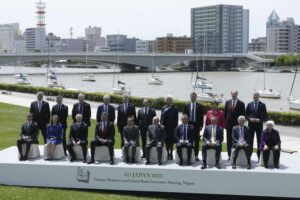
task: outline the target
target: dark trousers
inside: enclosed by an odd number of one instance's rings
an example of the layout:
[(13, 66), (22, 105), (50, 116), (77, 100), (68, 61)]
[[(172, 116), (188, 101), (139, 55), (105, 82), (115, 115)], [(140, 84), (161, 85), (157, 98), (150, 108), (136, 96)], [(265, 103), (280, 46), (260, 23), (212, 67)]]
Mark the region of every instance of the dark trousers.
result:
[(193, 122), (189, 122), (190, 124), (194, 126), (194, 148), (195, 156), (197, 157), (199, 153), (199, 149), (200, 137), (200, 132), (201, 128), (197, 123)]
[[(26, 159), (28, 156), (28, 154), (30, 150), (31, 144), (38, 144), (38, 141), (36, 140), (29, 140), (19, 139), (18, 138), (17, 143), (18, 150), (21, 156), (21, 158), (25, 157)], [(22, 153), (22, 145), (25, 144), (26, 144), (26, 151), (24, 156)]]
[(231, 154), (232, 144), (232, 130), (233, 126), (228, 126), (226, 129), (227, 133), (226, 137), (227, 141), (227, 150), (228, 156), (230, 159)]
[(173, 147), (175, 140), (175, 129), (166, 129), (166, 136), (165, 141), (167, 153), (168, 157), (173, 156)]
[(210, 149), (215, 149), (215, 153), (216, 163), (219, 163), (219, 160), (221, 153), (222, 146), (218, 144), (213, 146), (212, 146), (205, 144), (202, 147), (202, 158), (204, 163), (206, 163), (207, 155), (207, 150)]
[[(70, 156), (71, 154), (71, 158), (76, 159), (76, 158), (73, 148), (74, 145), (72, 141), (70, 141), (67, 145), (67, 151), (68, 149)], [(87, 154), (87, 141), (81, 141), (81, 142), (80, 146), (82, 147), (83, 159), (86, 160)]]
[(152, 147), (156, 147), (157, 148), (158, 158), (158, 162), (161, 163), (162, 157), (162, 153), (163, 147), (162, 145), (158, 145), (157, 142), (153, 142), (153, 143), (146, 145), (145, 150), (146, 154), (146, 158), (147, 162), (150, 162), (150, 152)]
[(146, 145), (146, 141), (147, 127), (145, 128), (140, 128), (141, 137), (142, 143), (142, 147), (143, 155), (147, 154), (146, 153), (146, 148), (145, 150)]
[(63, 138), (62, 142), (65, 155), (66, 153), (66, 149), (67, 151), (66, 146), (66, 130), (64, 127), (63, 132)]
[(44, 144), (46, 144), (47, 134), (47, 129), (46, 125), (39, 125), (39, 129), (42, 135), (44, 142)]
[(259, 159), (260, 155), (260, 151), (259, 149), (261, 140), (261, 136), (263, 129), (263, 125), (258, 124), (254, 124), (256, 125), (249, 126), (250, 130), (251, 140), (250, 147), (251, 145), (251, 155), (253, 152), (253, 150), (254, 138), (256, 132), (257, 144), (257, 155)]
[(113, 147), (113, 142), (108, 142), (103, 144), (98, 140), (95, 140), (91, 141), (91, 160), (94, 160), (95, 152), (96, 145), (97, 146), (107, 146), (109, 150), (110, 158), (111, 161), (113, 161), (114, 150)]
[(123, 134), (123, 128), (126, 126), (118, 126), (119, 134), (120, 132), (121, 142), (121, 149), (124, 145), (124, 141)]
[(280, 149), (275, 150), (275, 148), (273, 147), (271, 148), (267, 149), (269, 150), (265, 150), (263, 151), (263, 155), (264, 165), (267, 166), (268, 166), (268, 162), (270, 154), (271, 149), (273, 152), (274, 166), (278, 166), (279, 162), (280, 154)]
[(240, 150), (244, 150), (245, 153), (247, 158), (248, 164), (250, 164), (251, 152), (250, 153), (251, 149), (251, 146), (248, 144), (243, 145), (245, 146), (240, 146), (239, 144), (235, 144), (234, 147), (234, 152), (233, 156), (234, 154), (233, 163), (235, 164)]
[(131, 144), (127, 143), (129, 144), (125, 144), (124, 147), (125, 160), (128, 162), (129, 162), (129, 148), (132, 147), (132, 158), (131, 162), (135, 162), (136, 148), (138, 146)]
[(176, 143), (177, 153), (180, 160), (180, 164), (181, 163), (183, 162), (182, 155), (182, 148), (187, 148), (188, 163), (190, 163), (190, 160), (192, 152), (192, 144), (189, 143), (185, 144), (178, 143), (177, 145)]

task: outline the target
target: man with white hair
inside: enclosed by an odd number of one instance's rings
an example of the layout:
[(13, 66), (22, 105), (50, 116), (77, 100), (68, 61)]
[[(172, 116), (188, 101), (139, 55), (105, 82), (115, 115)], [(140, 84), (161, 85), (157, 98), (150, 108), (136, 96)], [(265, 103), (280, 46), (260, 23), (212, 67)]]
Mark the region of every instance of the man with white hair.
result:
[(113, 124), (115, 120), (115, 110), (113, 106), (111, 105), (110, 104), (110, 96), (108, 95), (104, 95), (103, 98), (103, 104), (99, 106), (98, 107), (96, 117), (97, 122), (100, 122), (101, 120), (102, 113), (108, 113), (108, 121), (112, 122)]
[(175, 142), (175, 130), (178, 124), (178, 109), (173, 104), (173, 97), (169, 95), (169, 96), (166, 97), (166, 105), (162, 107), (161, 116), (161, 124), (164, 125), (166, 133), (165, 144), (166, 142), (166, 147), (168, 158), (168, 160), (173, 160), (173, 146)]
[(85, 102), (85, 95), (83, 93), (79, 93), (78, 96), (78, 98), (79, 102), (73, 105), (72, 114), (73, 121), (74, 123), (76, 122), (76, 118), (77, 114), (81, 114), (82, 116), (82, 120), (89, 126), (91, 125), (90, 121), (91, 117), (91, 108), (89, 103)]
[(238, 119), (238, 125), (234, 127), (233, 127), (232, 131), (233, 147), (234, 151), (233, 156), (233, 163), (232, 168), (235, 169), (236, 169), (236, 161), (240, 150), (244, 150), (245, 153), (247, 158), (248, 166), (247, 164), (247, 169), (251, 169), (251, 159), (250, 161), (251, 155), (251, 145), (250, 147), (251, 142), (251, 138), (250, 131), (248, 127), (244, 125), (246, 121), (246, 120), (245, 116), (239, 116)]
[(263, 154), (263, 159), (265, 168), (268, 168), (268, 162), (271, 149), (273, 152), (274, 164), (275, 168), (279, 168), (279, 162), (281, 146), (281, 141), (280, 136), (278, 131), (274, 129), (274, 125), (275, 125), (274, 121), (267, 121), (266, 124), (267, 128), (263, 131), (261, 139), (260, 148)]

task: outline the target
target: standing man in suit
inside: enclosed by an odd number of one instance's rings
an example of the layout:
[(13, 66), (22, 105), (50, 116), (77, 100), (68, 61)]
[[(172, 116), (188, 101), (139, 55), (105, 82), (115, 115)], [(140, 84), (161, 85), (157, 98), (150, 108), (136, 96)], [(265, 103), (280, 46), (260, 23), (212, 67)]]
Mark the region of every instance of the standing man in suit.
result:
[(49, 103), (43, 100), (44, 93), (42, 92), (38, 92), (37, 95), (37, 101), (32, 102), (30, 108), (30, 113), (34, 114), (33, 115), (33, 121), (37, 123), (38, 125), (38, 127), (42, 134), (44, 141), (44, 145), (46, 142), (46, 136), (47, 124), (49, 124), (50, 120), (50, 110)]
[(173, 97), (171, 96), (167, 96), (166, 101), (166, 105), (162, 107), (161, 116), (161, 124), (165, 127), (166, 135), (165, 144), (166, 142), (166, 147), (168, 158), (168, 160), (173, 160), (173, 145), (175, 141), (175, 131), (178, 124), (178, 109), (173, 104)]
[(100, 122), (101, 120), (102, 113), (108, 113), (108, 121), (112, 122), (113, 124), (115, 120), (115, 110), (113, 106), (111, 105), (110, 104), (110, 96), (108, 95), (104, 95), (103, 98), (103, 104), (98, 107), (97, 112), (96, 118), (97, 122)]
[[(127, 121), (127, 127), (126, 125), (123, 129), (124, 150), (125, 158), (125, 162), (127, 163), (132, 162), (130, 163), (135, 163), (136, 149), (136, 148), (140, 146), (139, 143), (140, 132), (138, 126), (134, 125), (134, 119), (133, 117), (129, 117)], [(132, 158), (130, 162), (129, 158), (129, 150), (130, 146), (132, 149)]]
[(254, 136), (256, 132), (257, 144), (257, 153), (258, 159), (259, 161), (260, 153), (260, 148), (261, 136), (263, 129), (263, 122), (266, 121), (267, 117), (267, 113), (266, 106), (264, 103), (259, 100), (259, 96), (260, 97), (258, 92), (255, 92), (253, 95), (253, 102), (252, 102), (247, 105), (246, 112), (246, 117), (248, 121), (248, 125), (250, 129), (251, 139), (251, 144), (250, 142), (251, 150), (251, 155), (253, 151), (253, 148)]
[(202, 152), (203, 164), (201, 168), (201, 169), (205, 169), (207, 166), (206, 162), (207, 154), (207, 150), (210, 149), (215, 149), (216, 154), (215, 155), (216, 162), (215, 167), (219, 169), (220, 169), (219, 160), (221, 153), (222, 149), (223, 135), (223, 128), (218, 126), (218, 119), (216, 116), (212, 116), (214, 117), (211, 117), (211, 125), (207, 126), (204, 131), (203, 138), (204, 144), (202, 147)]
[(232, 99), (231, 99), (227, 101), (226, 100), (224, 113), (225, 117), (225, 121), (227, 134), (227, 146), (228, 160), (230, 160), (232, 144), (232, 128), (237, 125), (238, 125), (237, 120), (239, 116), (244, 115), (245, 115), (245, 106), (244, 102), (243, 102), (237, 98), (238, 96), (238, 91), (234, 90), (231, 93)]
[(244, 150), (244, 151), (246, 155), (248, 164), (247, 169), (251, 169), (251, 148), (250, 143), (251, 145), (251, 140), (250, 129), (246, 126), (244, 125), (246, 120), (245, 116), (239, 116), (238, 119), (238, 123), (239, 125), (233, 127), (232, 133), (233, 143), (234, 152), (233, 155), (233, 163), (232, 168), (235, 169), (236, 169), (236, 161), (240, 150)]
[(85, 100), (85, 95), (81, 93), (79, 95), (78, 93), (78, 98), (79, 102), (73, 105), (72, 114), (72, 118), (74, 123), (76, 122), (76, 118), (77, 114), (81, 114), (83, 122), (84, 122), (89, 126), (91, 125), (90, 121), (91, 115), (91, 109), (90, 104), (86, 103)]
[(183, 165), (182, 150), (182, 148), (187, 148), (188, 159), (187, 160), (187, 165), (188, 165), (192, 164), (190, 162), (192, 152), (192, 148), (194, 137), (194, 129), (193, 125), (189, 124), (188, 125), (189, 119), (188, 117), (185, 113), (181, 118), (182, 124), (177, 126), (176, 131), (176, 143), (177, 153), (180, 160), (180, 164), (178, 165)]
[(134, 105), (130, 103), (129, 102), (129, 96), (126, 94), (124, 94), (123, 97), (123, 103), (118, 106), (117, 123), (118, 129), (121, 135), (121, 149), (124, 145), (123, 128), (127, 125), (127, 121), (129, 117), (132, 117), (133, 119), (133, 123), (137, 122), (136, 121), (136, 110)]
[(77, 114), (76, 117), (76, 122), (74, 123), (73, 124), (70, 129), (70, 133), (69, 138), (70, 138), (69, 142), (67, 146), (67, 151), (68, 149), (69, 153), (71, 156), (70, 162), (75, 161), (76, 159), (76, 158), (73, 148), (74, 145), (80, 145), (82, 149), (83, 157), (83, 163), (86, 163), (87, 150), (88, 142), (88, 127), (86, 123), (82, 120), (83, 118), (81, 114)]
[(67, 124), (68, 110), (68, 106), (67, 106), (62, 103), (63, 101), (63, 97), (61, 96), (57, 96), (56, 99), (57, 104), (52, 107), (51, 116), (56, 115), (58, 116), (58, 119), (63, 128), (63, 138), (62, 142), (64, 150), (65, 155), (67, 155), (66, 152), (66, 134)]
[[(17, 145), (20, 156), (19, 160), (22, 161), (24, 161), (28, 159), (28, 154), (30, 150), (31, 144), (38, 144), (38, 124), (32, 120), (33, 118), (33, 114), (31, 113), (27, 113), (26, 116), (27, 120), (26, 121), (22, 126), (21, 128), (20, 137), (17, 141)], [(26, 151), (24, 156), (22, 153), (22, 145), (25, 144), (26, 144)]]
[(156, 115), (156, 110), (150, 107), (150, 103), (148, 99), (144, 99), (143, 102), (143, 108), (139, 109), (137, 119), (141, 135), (142, 141), (142, 146), (143, 154), (142, 158), (145, 158), (145, 152), (146, 140), (146, 136), (149, 125), (153, 124), (152, 123), (153, 117), (157, 116)]
[(156, 115), (153, 119), (153, 124), (148, 127), (146, 139), (147, 142), (146, 147), (146, 161), (147, 159), (146, 165), (149, 164), (150, 164), (150, 152), (152, 147), (156, 147), (157, 148), (158, 158), (158, 162), (160, 166), (162, 163), (162, 153), (164, 144), (165, 136), (165, 130), (163, 126), (159, 124), (159, 117), (157, 116)]
[(204, 113), (203, 108), (200, 104), (196, 102), (197, 98), (197, 94), (194, 92), (193, 91), (190, 95), (191, 101), (192, 102), (186, 105), (185, 105), (184, 109), (183, 114), (186, 114), (189, 118), (189, 124), (193, 125), (194, 127), (194, 136), (195, 158), (198, 162), (199, 160), (198, 156), (199, 152), (200, 132), (201, 128), (202, 130), (203, 122), (203, 117)]
[(115, 139), (114, 138), (115, 134), (115, 130), (113, 122), (109, 121), (108, 122), (109, 114), (105, 112), (102, 112), (101, 117), (101, 121), (96, 124), (95, 131), (95, 138), (91, 143), (91, 158), (88, 164), (95, 163), (94, 154), (95, 156), (95, 150), (96, 146), (107, 146), (109, 150), (110, 158), (110, 164), (113, 165), (114, 163), (113, 154), (114, 156), (114, 150), (113, 148)]

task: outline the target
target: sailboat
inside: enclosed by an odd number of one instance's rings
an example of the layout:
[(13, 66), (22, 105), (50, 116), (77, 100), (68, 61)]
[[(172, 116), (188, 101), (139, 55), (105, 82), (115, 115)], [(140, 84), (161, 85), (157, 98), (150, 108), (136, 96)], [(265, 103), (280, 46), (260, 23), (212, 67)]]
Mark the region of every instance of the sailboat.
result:
[[(87, 74), (86, 74), (81, 77), (82, 81), (84, 81), (95, 82), (96, 80), (93, 75)], [(86, 70), (87, 68), (87, 61), (88, 47), (88, 43), (86, 46), (86, 50), (85, 65)]]
[[(289, 108), (292, 109), (296, 110), (300, 110), (300, 99), (295, 99), (292, 97), (292, 93), (296, 78), (298, 70), (298, 66), (297, 66), (294, 76), (294, 77), (291, 89), (288, 100), (289, 100)], [(299, 59), (298, 62), (299, 64)]]
[(152, 74), (150, 78), (148, 80), (148, 84), (159, 85), (163, 85), (163, 81), (156, 75), (154, 73), (154, 68), (155, 70), (154, 63), (154, 49), (153, 47), (153, 51), (152, 64)]
[[(264, 62), (264, 71), (263, 69), (264, 77), (264, 88), (263, 90), (259, 90), (258, 93), (259, 93), (261, 98), (268, 98), (279, 99), (281, 98), (281, 94), (277, 90), (269, 88), (266, 88), (266, 76), (265, 61)], [(265, 53), (264, 55), (264, 60), (265, 58)]]
[(50, 52), (48, 58), (47, 72), (46, 77), (47, 75), (47, 87), (51, 88), (60, 89), (65, 89), (65, 88), (62, 84), (62, 83), (58, 81), (58, 78), (56, 72), (52, 69), (51, 69), (52, 67), (50, 66), (52, 66), (50, 62)]

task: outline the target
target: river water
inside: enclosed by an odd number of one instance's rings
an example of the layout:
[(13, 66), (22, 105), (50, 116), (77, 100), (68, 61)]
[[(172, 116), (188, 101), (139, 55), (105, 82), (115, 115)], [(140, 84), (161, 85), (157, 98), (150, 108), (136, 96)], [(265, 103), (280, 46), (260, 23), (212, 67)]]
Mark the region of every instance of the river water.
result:
[[(188, 100), (190, 92), (193, 92), (192, 79), (194, 82), (195, 73), (189, 72), (177, 72), (160, 73), (156, 73), (164, 82), (164, 84), (160, 86), (147, 84), (147, 80), (152, 75), (149, 73), (119, 73), (119, 80), (125, 82), (132, 91), (132, 96), (149, 97), (164, 97), (167, 95), (172, 95), (175, 99)], [(224, 94), (225, 100), (230, 98), (230, 91), (234, 89), (239, 90), (239, 98), (246, 103), (251, 102), (253, 91), (263, 89), (264, 81), (264, 73), (258, 72), (206, 72), (205, 77), (214, 84), (213, 92), (220, 94)], [(103, 92), (112, 93), (113, 79), (115, 75), (115, 86), (118, 79), (117, 74), (111, 73), (113, 69), (77, 69), (59, 68), (56, 72), (63, 72), (58, 74), (58, 78), (66, 88), (76, 88), (82, 91), (95, 92)], [(282, 98), (278, 100), (272, 99), (260, 99), (267, 104), (267, 110), (280, 111), (289, 111), (287, 98), (289, 94), (293, 79), (294, 73), (266, 73), (266, 86), (269, 88), (275, 89), (281, 92)], [(35, 73), (43, 73), (47, 69), (37, 68), (25, 68), (24, 66), (23, 71), (30, 74), (29, 77), (33, 85), (38, 86), (46, 86), (46, 75), (34, 74)], [(15, 83), (16, 81), (13, 75), (7, 75), (13, 71), (13, 68), (3, 67), (0, 70), (0, 82), (5, 83)], [(82, 82), (80, 72), (93, 72), (97, 82)], [(293, 91), (292, 96), (296, 98), (300, 98), (300, 78), (298, 74), (295, 82), (295, 86)], [(196, 92), (200, 92), (200, 89), (196, 89)]]

